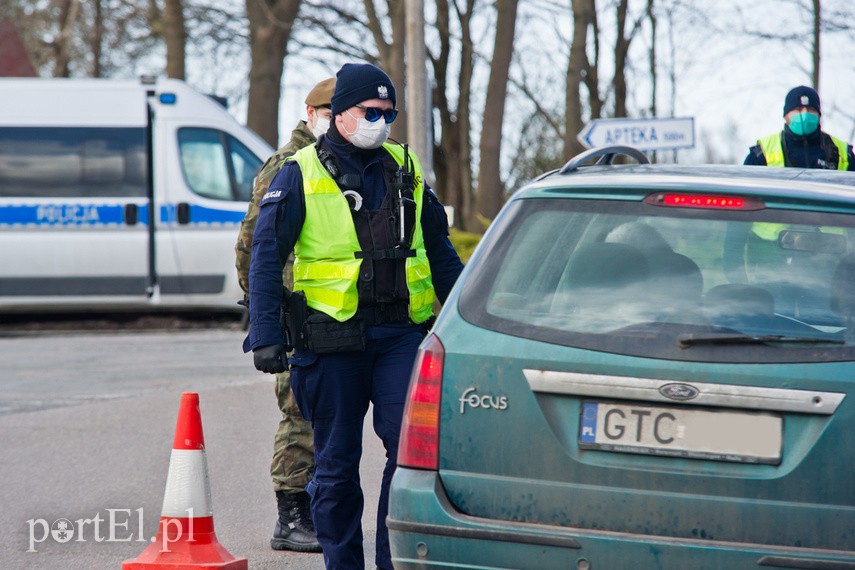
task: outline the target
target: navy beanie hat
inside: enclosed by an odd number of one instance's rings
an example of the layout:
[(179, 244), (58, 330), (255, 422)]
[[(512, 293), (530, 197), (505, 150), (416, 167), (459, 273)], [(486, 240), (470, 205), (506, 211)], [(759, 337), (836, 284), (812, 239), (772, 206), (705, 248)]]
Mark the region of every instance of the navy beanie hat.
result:
[(394, 107), (396, 103), (395, 89), (388, 75), (382, 69), (370, 64), (362, 64), (348, 63), (343, 65), (336, 75), (335, 89), (331, 101), (331, 111), (333, 115), (337, 115), (366, 100), (373, 99), (387, 99), (391, 101)]
[(821, 114), (820, 101), (818, 93), (813, 88), (806, 86), (799, 86), (790, 90), (786, 96), (783, 111), (783, 116), (792, 110), (802, 106), (811, 107)]

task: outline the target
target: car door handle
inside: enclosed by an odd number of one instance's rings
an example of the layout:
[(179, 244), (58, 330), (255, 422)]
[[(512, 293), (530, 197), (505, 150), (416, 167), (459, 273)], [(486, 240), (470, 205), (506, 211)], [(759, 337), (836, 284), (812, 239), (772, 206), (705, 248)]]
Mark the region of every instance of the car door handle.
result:
[(187, 203), (177, 203), (177, 220), (179, 224), (190, 224), (190, 205)]
[(132, 226), (138, 223), (139, 212), (139, 208), (137, 204), (126, 204), (124, 207), (124, 221), (126, 225)]

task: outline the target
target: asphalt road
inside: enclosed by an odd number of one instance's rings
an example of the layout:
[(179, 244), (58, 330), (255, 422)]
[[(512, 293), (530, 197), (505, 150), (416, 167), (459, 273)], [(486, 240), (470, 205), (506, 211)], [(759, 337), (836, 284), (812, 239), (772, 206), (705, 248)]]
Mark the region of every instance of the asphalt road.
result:
[[(138, 556), (156, 535), (181, 392), (199, 392), (217, 537), (233, 556), (248, 559), (251, 569), (323, 569), (322, 555), (275, 552), (268, 547), (277, 511), (268, 473), (273, 437), (279, 417), (271, 377), (254, 371), (250, 357), (239, 350), (244, 333), (234, 326), (207, 330), (40, 332), (0, 335), (0, 569), (119, 569), (123, 561)], [(366, 493), (365, 532), (366, 567), (373, 568), (374, 515), (384, 453), (368, 422), (361, 476)], [(71, 540), (62, 543), (43, 530), (66, 518), (75, 532)]]

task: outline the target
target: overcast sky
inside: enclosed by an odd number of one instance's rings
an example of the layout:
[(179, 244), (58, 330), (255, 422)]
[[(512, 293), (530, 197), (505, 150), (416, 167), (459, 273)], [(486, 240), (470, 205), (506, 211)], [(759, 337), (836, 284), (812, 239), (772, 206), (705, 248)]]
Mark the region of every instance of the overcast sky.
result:
[[(747, 37), (739, 32), (744, 28), (776, 33), (804, 33), (810, 30), (810, 12), (794, 9), (795, 0), (717, 0), (711, 25), (686, 21), (685, 15), (678, 16), (672, 43), (667, 38), (665, 22), (660, 19), (657, 48), (660, 61), (658, 95), (658, 116), (671, 115), (671, 89), (668, 81), (670, 45), (674, 44), (673, 59), (678, 79), (673, 116), (695, 118), (697, 148), (678, 151), (679, 162), (705, 162), (707, 145), (722, 162), (741, 162), (756, 139), (782, 128), (782, 105), (789, 88), (811, 82), (809, 46)], [(521, 2), (521, 19), (517, 29), (517, 52), (513, 74), (518, 78), (524, 73), (542, 98), (541, 103), (557, 110), (562, 109), (565, 42), (570, 38), (572, 20), (568, 10), (566, 18), (543, 13), (534, 2)], [(823, 108), (822, 126), (825, 131), (852, 142), (855, 131), (855, 31), (823, 34), (821, 76), (819, 90)], [(291, 129), (305, 114), (303, 99), (309, 87), (335, 72), (343, 60), (315, 60), (303, 55), (290, 57), (286, 62), (283, 96), (280, 109), (280, 141), (287, 142)], [(632, 110), (649, 105), (651, 83), (645, 66), (648, 37), (646, 32), (634, 42), (637, 69), (629, 86)], [(513, 139), (520, 123), (530, 116), (532, 105), (521, 99), (518, 91), (510, 88), (505, 136)], [(605, 37), (601, 59), (604, 77), (612, 76), (607, 64), (611, 58), (608, 13), (599, 20)], [(845, 9), (855, 16), (852, 0), (824, 0), (824, 12)], [(473, 117), (473, 144), (477, 144), (481, 117)], [(483, 101), (483, 89), (474, 92), (476, 110)], [(237, 106), (234, 113), (243, 121), (246, 107)], [(479, 44), (486, 51), (492, 45), (489, 39)], [(633, 1), (629, 5), (640, 8), (647, 2)], [(855, 17), (843, 23), (855, 27)], [(482, 25), (490, 27), (490, 20), (482, 20)]]

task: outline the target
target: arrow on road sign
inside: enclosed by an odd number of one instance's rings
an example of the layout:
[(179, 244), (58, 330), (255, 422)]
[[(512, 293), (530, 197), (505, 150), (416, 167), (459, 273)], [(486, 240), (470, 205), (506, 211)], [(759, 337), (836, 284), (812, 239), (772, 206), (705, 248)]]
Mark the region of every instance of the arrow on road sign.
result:
[(612, 145), (629, 145), (644, 151), (669, 150), (694, 147), (694, 117), (686, 118), (660, 118), (638, 119), (617, 118), (611, 119), (596, 119), (588, 123), (577, 136), (578, 140), (584, 145), (589, 148)]

